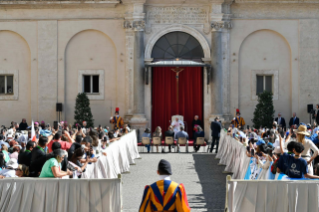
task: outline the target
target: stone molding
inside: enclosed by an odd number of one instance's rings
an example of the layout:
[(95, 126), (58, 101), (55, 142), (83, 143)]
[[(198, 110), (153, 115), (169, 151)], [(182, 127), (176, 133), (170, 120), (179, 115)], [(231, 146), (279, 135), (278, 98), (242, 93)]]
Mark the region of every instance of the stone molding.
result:
[(223, 29), (231, 29), (232, 27), (232, 23), (229, 21), (213, 21), (211, 24), (211, 28), (216, 31), (219, 31)]
[(2, 6), (13, 8), (23, 9), (38, 8), (42, 9), (43, 8), (55, 8), (59, 9), (64, 8), (83, 8), (83, 6), (90, 8), (98, 7), (101, 8), (114, 8), (121, 3), (120, 2), (119, 0), (97, 1), (85, 1), (87, 0), (82, 1), (70, 0), (72, 1), (64, 0), (52, 0), (44, 1), (40, 0), (26, 1), (6, 1), (0, 0), (0, 5)]
[(251, 96), (252, 100), (258, 100), (258, 96), (256, 94), (256, 76), (259, 75), (269, 75), (273, 76), (273, 100), (278, 100), (279, 94), (279, 71), (277, 70), (252, 70), (251, 75)]
[(0, 96), (0, 100), (18, 100), (19, 94), (19, 71), (17, 70), (0, 70), (0, 75), (13, 75), (13, 94), (1, 95)]
[(92, 94), (88, 93), (87, 95), (90, 100), (104, 100), (104, 85), (105, 79), (104, 74), (104, 70), (79, 70), (78, 73), (78, 92), (81, 93), (83, 92), (83, 75), (99, 75), (99, 93), (97, 94)]
[(143, 20), (125, 20), (124, 23), (124, 28), (127, 29), (137, 31), (143, 31), (145, 28), (145, 21)]
[(168, 33), (173, 32), (179, 31), (187, 33), (191, 35), (198, 40), (202, 47), (204, 52), (204, 57), (207, 58), (211, 58), (210, 46), (209, 45), (207, 41), (203, 35), (195, 29), (185, 25), (183, 25), (177, 24), (179, 25), (174, 25), (167, 27), (166, 26), (162, 27), (160, 31), (157, 34), (153, 33), (148, 42), (146, 45), (145, 52), (145, 58), (152, 58), (151, 56), (153, 48), (156, 42), (163, 36)]

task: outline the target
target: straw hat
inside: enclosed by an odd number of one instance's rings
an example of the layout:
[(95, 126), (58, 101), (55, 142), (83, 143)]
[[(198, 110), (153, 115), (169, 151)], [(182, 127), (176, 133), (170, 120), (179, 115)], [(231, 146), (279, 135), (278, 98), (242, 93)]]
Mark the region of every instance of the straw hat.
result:
[(307, 126), (303, 125), (300, 125), (297, 130), (296, 133), (299, 134), (307, 136), (310, 136), (308, 132), (307, 131)]

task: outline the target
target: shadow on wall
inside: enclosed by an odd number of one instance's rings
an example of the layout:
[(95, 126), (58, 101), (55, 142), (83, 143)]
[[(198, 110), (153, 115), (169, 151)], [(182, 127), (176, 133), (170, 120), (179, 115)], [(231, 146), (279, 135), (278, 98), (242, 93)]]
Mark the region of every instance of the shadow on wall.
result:
[(215, 154), (193, 154), (195, 164), (194, 165), (200, 181), (197, 183), (200, 183), (202, 187), (203, 195), (188, 195), (189, 202), (192, 206), (193, 211), (203, 209), (207, 209), (207, 211), (212, 211), (216, 212), (219, 211), (223, 211), (225, 207), (226, 183), (226, 178), (227, 174), (223, 174), (225, 166), (218, 166), (218, 160), (215, 160)]

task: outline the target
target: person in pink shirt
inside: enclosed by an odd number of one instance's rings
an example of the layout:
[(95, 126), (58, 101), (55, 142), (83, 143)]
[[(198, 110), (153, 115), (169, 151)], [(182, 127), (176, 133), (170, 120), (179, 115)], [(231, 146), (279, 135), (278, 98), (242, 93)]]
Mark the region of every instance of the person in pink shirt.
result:
[(61, 149), (64, 150), (68, 151), (69, 150), (71, 146), (74, 141), (66, 130), (64, 130), (64, 135), (68, 138), (68, 142), (64, 141), (61, 140), (62, 134), (60, 131), (58, 132), (54, 135), (54, 139), (48, 143), (47, 148), (48, 146), (48, 152), (51, 153), (52, 151), (52, 144), (55, 142), (59, 142), (61, 145)]
[(18, 146), (14, 146), (13, 149), (13, 153), (9, 155), (10, 159), (15, 158), (17, 160), (18, 160), (18, 156), (20, 151), (20, 148)]

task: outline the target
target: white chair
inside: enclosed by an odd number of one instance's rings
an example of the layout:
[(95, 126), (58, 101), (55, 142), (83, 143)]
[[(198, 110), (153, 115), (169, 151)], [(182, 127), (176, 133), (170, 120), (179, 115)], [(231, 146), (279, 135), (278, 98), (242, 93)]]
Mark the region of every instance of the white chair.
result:
[[(205, 138), (203, 137), (197, 137), (196, 141), (196, 145), (203, 146), (205, 145)], [(194, 145), (195, 147), (195, 144)]]
[[(148, 137), (142, 137), (142, 143), (145, 147), (145, 145), (150, 145), (150, 138)], [(144, 147), (143, 150), (144, 152)]]
[(180, 121), (184, 122), (184, 117), (181, 115), (173, 115), (171, 118), (171, 123), (175, 121), (177, 117)]
[(174, 138), (172, 137), (165, 137), (165, 144), (168, 145), (173, 145), (174, 143)]

